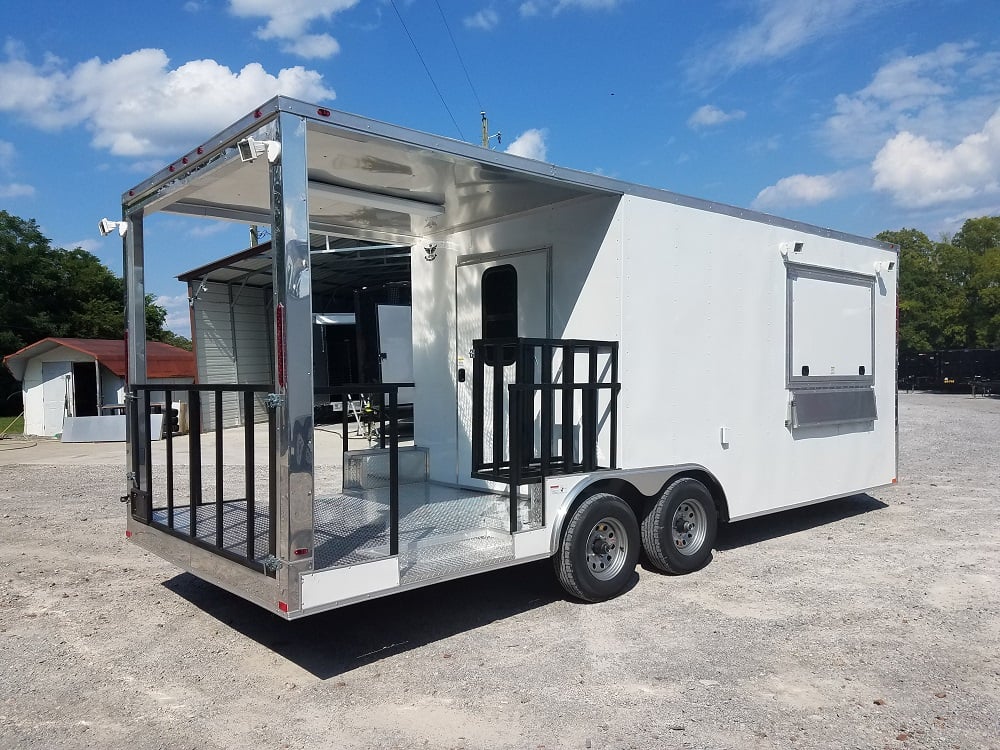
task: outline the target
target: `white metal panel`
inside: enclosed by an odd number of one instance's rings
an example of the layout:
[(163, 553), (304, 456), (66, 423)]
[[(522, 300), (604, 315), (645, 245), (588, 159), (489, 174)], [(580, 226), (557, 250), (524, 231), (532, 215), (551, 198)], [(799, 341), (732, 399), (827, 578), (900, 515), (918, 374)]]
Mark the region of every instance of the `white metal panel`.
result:
[[(877, 399), (879, 417), (872, 426), (843, 425), (791, 431), (787, 426), (789, 395), (786, 387), (786, 266), (778, 248), (782, 242), (803, 241), (799, 262), (861, 274), (869, 273), (874, 261), (895, 257), (891, 252), (832, 238), (798, 235), (783, 228), (630, 196), (626, 199), (622, 360), (622, 465), (628, 469), (690, 462), (708, 468), (723, 484), (733, 518), (885, 485), (895, 476), (894, 358), (895, 354), (895, 277), (888, 278), (875, 294)], [(726, 427), (728, 444), (719, 440), (722, 427)]]
[[(378, 337), (381, 367), (381, 379), (383, 383), (391, 383), (414, 382), (413, 361), (412, 320), (410, 305), (377, 305), (377, 315)], [(412, 404), (414, 397), (414, 388), (404, 388), (399, 391), (399, 403)]]
[[(272, 346), (268, 333), (270, 329), (269, 297), (262, 288), (250, 287), (230, 287), (225, 284), (208, 281), (202, 284), (193, 305), (194, 323), (192, 334), (199, 382), (207, 384), (271, 383)], [(242, 402), (236, 393), (226, 393), (223, 398), (223, 425), (227, 427), (243, 424)], [(214, 397), (205, 394), (202, 399), (203, 429), (214, 429)], [(260, 407), (255, 410), (257, 422), (266, 419), (266, 412)]]
[(302, 609), (305, 610), (392, 588), (398, 587), (400, 582), (398, 559), (394, 557), (367, 563), (303, 574), (301, 578), (301, 593)]
[(873, 321), (874, 275), (866, 280), (851, 276), (838, 278), (824, 274), (811, 275), (807, 272), (790, 271), (789, 278), (791, 301), (791, 377), (806, 375), (816, 377), (872, 375), (874, 340)]
[(63, 361), (42, 362), (43, 424), (42, 435), (53, 436), (62, 431), (65, 416), (71, 412), (69, 401), (71, 388), (71, 363)]

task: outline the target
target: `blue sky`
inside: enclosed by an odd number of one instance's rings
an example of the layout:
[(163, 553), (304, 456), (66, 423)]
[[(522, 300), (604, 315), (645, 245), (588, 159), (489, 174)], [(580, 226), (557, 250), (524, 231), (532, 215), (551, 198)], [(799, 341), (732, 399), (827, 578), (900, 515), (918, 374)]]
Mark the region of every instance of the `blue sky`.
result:
[[(1000, 214), (1000, 8), (998, 0), (314, 0), (180, 0), (163, 2), (4, 0), (0, 86), (0, 208), (37, 221), (56, 246), (85, 248), (120, 273), (120, 243), (97, 235), (97, 219), (120, 216), (120, 193), (277, 93), (404, 126), (478, 143), (481, 107), (489, 112), (491, 131), (503, 133), (499, 147), (558, 164), (869, 236), (908, 225), (935, 236), (956, 230), (966, 217)], [(169, 308), (171, 328), (187, 334), (186, 291), (173, 276), (248, 245), (245, 226), (156, 216), (147, 226), (147, 288)]]

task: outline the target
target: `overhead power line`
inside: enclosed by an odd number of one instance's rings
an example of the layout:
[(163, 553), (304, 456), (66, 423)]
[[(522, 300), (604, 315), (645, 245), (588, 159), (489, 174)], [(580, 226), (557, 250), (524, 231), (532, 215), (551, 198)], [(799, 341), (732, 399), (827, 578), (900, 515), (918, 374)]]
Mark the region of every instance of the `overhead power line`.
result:
[(465, 63), (440, 4), (439, 0), (434, 0), (438, 9), (445, 27), (462, 68), (473, 95), (476, 100), (480, 110), (485, 110), (477, 92)]
[(448, 106), (446, 101), (431, 72), (419, 50), (417, 45), (396, 5), (395, 0), (390, 0), (390, 3), (411, 43), (415, 52), (430, 80), (441, 102), (458, 132), (461, 139), (465, 141), (465, 137), (456, 119)]

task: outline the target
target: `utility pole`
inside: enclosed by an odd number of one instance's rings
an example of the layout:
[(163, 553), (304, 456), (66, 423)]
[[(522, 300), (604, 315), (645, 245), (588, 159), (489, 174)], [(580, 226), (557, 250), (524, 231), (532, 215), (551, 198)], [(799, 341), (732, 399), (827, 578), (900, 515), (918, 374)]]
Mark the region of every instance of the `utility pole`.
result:
[(498, 131), (496, 134), (490, 135), (487, 114), (485, 111), (481, 111), (482, 135), (482, 146), (485, 148), (489, 148), (489, 143), (491, 139), (496, 138), (498, 146), (501, 142), (502, 134)]

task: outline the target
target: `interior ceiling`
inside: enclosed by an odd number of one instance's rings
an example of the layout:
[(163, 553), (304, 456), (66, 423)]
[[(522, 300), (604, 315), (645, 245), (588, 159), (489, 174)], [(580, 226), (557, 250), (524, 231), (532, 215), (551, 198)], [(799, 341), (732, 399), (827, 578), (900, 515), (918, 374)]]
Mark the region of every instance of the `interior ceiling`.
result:
[[(589, 194), (607, 192), (595, 188), (576, 185), (412, 144), (342, 129), (316, 122), (309, 124), (307, 139), (307, 166), (310, 183), (309, 202), (311, 229), (358, 237), (413, 237), (496, 219)], [(270, 224), (270, 202), (268, 167), (265, 157), (243, 164), (232, 148), (232, 154), (204, 171), (192, 174), (183, 186), (154, 203), (155, 210)], [(339, 187), (373, 195), (371, 202), (359, 201), (356, 194), (348, 200), (335, 192)], [(385, 199), (401, 198), (414, 204), (386, 207)], [(423, 208), (442, 208), (440, 215), (430, 216)], [(332, 186), (334, 191), (324, 190), (321, 186)]]
[[(410, 281), (410, 248), (406, 246), (395, 246), (347, 238), (337, 238), (320, 235), (310, 235), (312, 291), (318, 295), (393, 282)], [(266, 287), (272, 284), (272, 266), (273, 256), (270, 243), (264, 243), (259, 248), (245, 251), (180, 275), (178, 279), (198, 284), (204, 281), (232, 284), (239, 286)]]

